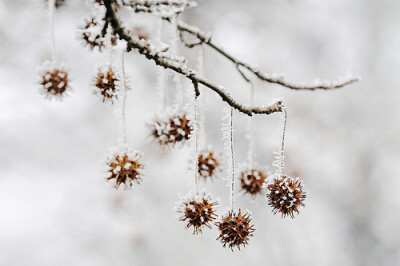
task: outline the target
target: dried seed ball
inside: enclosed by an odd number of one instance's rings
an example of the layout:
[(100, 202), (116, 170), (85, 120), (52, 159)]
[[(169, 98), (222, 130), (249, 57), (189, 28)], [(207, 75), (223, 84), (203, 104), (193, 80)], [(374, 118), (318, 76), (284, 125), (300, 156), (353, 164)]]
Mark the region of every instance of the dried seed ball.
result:
[(150, 124), (151, 130), (151, 135), (153, 139), (153, 141), (159, 145), (163, 148), (167, 147), (169, 143), (168, 128), (168, 123), (164, 121), (161, 119), (155, 119), (151, 125)]
[(273, 213), (275, 214), (279, 211), (282, 215), (282, 217), (290, 216), (290, 217), (294, 218), (294, 213), (299, 213), (298, 208), (301, 206), (305, 206), (303, 202), (306, 197), (306, 192), (303, 192), (303, 186), (301, 181), (297, 177), (296, 179), (289, 177), (284, 176), (275, 180), (267, 186), (269, 192), (267, 195), (268, 200), (268, 204), (273, 208)]
[(115, 186), (117, 190), (121, 184), (124, 184), (126, 189), (132, 187), (133, 182), (140, 184), (142, 176), (141, 170), (145, 167), (140, 162), (141, 154), (135, 151), (131, 151), (128, 149), (123, 149), (122, 151), (116, 152), (109, 156), (106, 162), (108, 175), (107, 180), (115, 180)]
[(95, 16), (91, 16), (87, 18), (86, 17), (84, 25), (81, 29), (81, 37), (86, 45), (92, 50), (97, 47), (100, 52), (104, 47), (104, 41), (101, 35), (102, 26), (100, 22)]
[[(104, 21), (97, 18), (102, 16), (99, 14), (93, 14), (85, 19), (84, 25), (83, 25), (78, 33), (78, 38), (81, 38), (83, 40), (83, 44), (87, 46), (93, 51), (96, 47), (101, 52), (105, 46), (105, 40), (102, 36), (102, 32), (104, 25)], [(112, 34), (111, 38), (111, 42), (114, 47), (117, 43), (118, 35)]]
[(158, 115), (150, 125), (151, 137), (156, 144), (158, 144), (162, 148), (172, 148), (178, 145), (182, 145), (186, 143), (189, 139), (192, 131), (193, 130), (191, 121), (189, 120), (184, 112), (174, 107), (171, 109), (167, 110), (166, 114)]
[(45, 95), (48, 98), (52, 98), (61, 99), (66, 93), (70, 89), (69, 84), (69, 78), (67, 70), (62, 66), (64, 65), (56, 63), (50, 62), (45, 62), (43, 66), (41, 67), (40, 71), (40, 77), (41, 93)]
[(253, 234), (255, 230), (252, 225), (250, 225), (251, 220), (250, 213), (246, 212), (245, 214), (242, 214), (240, 209), (237, 211), (230, 211), (222, 217), (221, 222), (217, 222), (216, 224), (219, 229), (220, 233), (218, 238), (223, 243), (223, 247), (228, 246), (233, 252), (233, 248), (236, 247), (240, 250), (240, 247), (248, 244), (249, 239)]
[(191, 122), (187, 117), (185, 113), (181, 113), (183, 114), (176, 114), (169, 118), (168, 124), (168, 131), (169, 143), (175, 144), (176, 143), (181, 142), (183, 143), (189, 140), (191, 133), (193, 129)]
[(208, 151), (204, 151), (199, 154), (198, 159), (198, 170), (199, 176), (205, 179), (212, 179), (216, 175), (218, 171), (218, 167), (220, 166), (220, 161), (218, 157), (213, 154), (215, 153)]
[(251, 195), (256, 195), (261, 193), (263, 189), (263, 185), (267, 177), (261, 170), (255, 169), (250, 169), (242, 172), (240, 177), (241, 187), (244, 192)]
[(216, 218), (215, 210), (217, 202), (212, 200), (211, 196), (204, 191), (200, 192), (202, 193), (197, 194), (191, 193), (177, 204), (177, 212), (181, 214), (179, 220), (187, 223), (187, 228), (193, 227), (193, 234), (202, 233), (202, 229), (206, 226), (211, 229), (210, 223)]
[(108, 101), (112, 103), (117, 99), (120, 92), (120, 81), (119, 76), (113, 67), (109, 66), (104, 66), (99, 68), (94, 81), (95, 85), (95, 94), (99, 96), (103, 103), (104, 102)]

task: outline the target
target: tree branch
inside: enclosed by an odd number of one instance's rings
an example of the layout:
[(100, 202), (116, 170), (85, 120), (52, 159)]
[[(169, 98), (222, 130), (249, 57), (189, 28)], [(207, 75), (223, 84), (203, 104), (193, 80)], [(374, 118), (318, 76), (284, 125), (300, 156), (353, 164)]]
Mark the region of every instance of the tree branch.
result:
[[(139, 13), (158, 13), (160, 17), (166, 18), (173, 14), (177, 15), (183, 12), (186, 7), (192, 7), (197, 6), (195, 2), (179, 0), (140, 0), (142, 1), (134, 0), (129, 0), (124, 2), (124, 6), (129, 6), (133, 8), (134, 12)], [(173, 10), (168, 11), (166, 10), (173, 6)]]
[[(324, 89), (324, 90), (340, 88), (358, 81), (358, 78), (352, 77), (344, 79), (340, 79), (336, 81), (320, 82), (313, 85), (297, 85), (293, 83), (285, 81), (283, 77), (275, 77), (271, 75), (264, 73), (260, 71), (256, 68), (238, 59), (231, 55), (227, 52), (221, 47), (214, 43), (211, 37), (211, 34), (202, 32), (197, 28), (191, 25), (185, 23), (180, 20), (177, 24), (178, 29), (180, 32), (180, 36), (182, 41), (187, 47), (191, 48), (195, 46), (199, 45), (203, 43), (206, 44), (213, 49), (232, 62), (236, 67), (243, 77), (243, 72), (241, 72), (240, 67), (247, 69), (260, 79), (267, 82), (281, 85), (290, 89), (297, 90), (309, 90)], [(183, 36), (183, 32), (186, 32), (196, 37), (199, 41), (197, 42), (189, 43), (185, 41)]]
[(192, 69), (188, 68), (183, 59), (174, 57), (158, 49), (145, 40), (141, 40), (134, 36), (127, 34), (123, 26), (121, 25), (112, 5), (112, 0), (104, 0), (104, 4), (106, 9), (105, 20), (106, 24), (111, 23), (115, 33), (119, 35), (120, 39), (127, 41), (127, 51), (130, 51), (135, 48), (140, 54), (144, 55), (147, 59), (152, 60), (158, 65), (168, 69), (170, 69), (180, 74), (185, 76), (192, 81), (193, 84), (201, 84), (217, 93), (222, 99), (224, 101), (237, 110), (250, 116), (253, 114), (269, 114), (281, 111), (282, 101), (279, 100), (272, 104), (264, 107), (255, 107), (242, 105), (230, 96), (221, 86), (213, 84), (206, 79), (200, 76), (194, 71)]

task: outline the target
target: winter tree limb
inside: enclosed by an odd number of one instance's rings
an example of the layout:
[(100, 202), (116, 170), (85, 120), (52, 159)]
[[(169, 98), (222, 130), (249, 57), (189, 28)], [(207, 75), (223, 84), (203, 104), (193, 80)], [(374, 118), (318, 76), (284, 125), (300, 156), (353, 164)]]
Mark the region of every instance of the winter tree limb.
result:
[[(341, 88), (347, 85), (349, 85), (359, 80), (357, 77), (352, 77), (335, 81), (331, 81), (319, 82), (314, 85), (297, 85), (293, 83), (285, 81), (283, 77), (274, 77), (273, 75), (267, 74), (262, 72), (256, 68), (236, 58), (232, 55), (225, 51), (222, 47), (218, 45), (213, 41), (210, 33), (205, 33), (199, 30), (198, 28), (180, 21), (177, 22), (177, 27), (180, 32), (180, 37), (182, 42), (189, 48), (204, 44), (208, 45), (210, 47), (223, 56), (232, 62), (236, 67), (243, 77), (243, 72), (240, 71), (240, 67), (244, 68), (253, 73), (257, 77), (262, 80), (271, 83), (278, 84), (287, 88), (295, 90), (309, 90), (324, 89), (324, 90)], [(183, 34), (184, 32), (188, 33), (193, 36), (197, 38), (198, 41), (190, 43), (185, 40)]]
[(105, 28), (110, 23), (114, 31), (114, 34), (118, 34), (121, 39), (127, 41), (127, 51), (136, 50), (150, 60), (153, 60), (156, 64), (165, 68), (170, 69), (190, 79), (195, 86), (195, 88), (200, 84), (201, 84), (217, 93), (222, 99), (235, 109), (250, 116), (253, 114), (269, 114), (281, 111), (282, 101), (279, 100), (268, 106), (262, 107), (257, 107), (242, 105), (233, 98), (220, 86), (212, 83), (206, 79), (198, 75), (195, 71), (191, 69), (185, 64), (184, 59), (180, 58), (174, 57), (161, 50), (159, 50), (146, 40), (142, 40), (134, 36), (129, 35), (121, 24), (115, 12), (112, 4), (113, 0), (104, 0), (104, 5), (106, 9), (105, 20)]

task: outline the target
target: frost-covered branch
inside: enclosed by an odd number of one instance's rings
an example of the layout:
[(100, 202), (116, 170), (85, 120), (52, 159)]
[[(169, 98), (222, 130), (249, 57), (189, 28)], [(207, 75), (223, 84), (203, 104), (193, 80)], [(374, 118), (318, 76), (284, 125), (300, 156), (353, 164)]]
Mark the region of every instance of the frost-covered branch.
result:
[(106, 12), (105, 16), (106, 24), (110, 23), (114, 30), (114, 34), (118, 34), (119, 37), (127, 42), (127, 51), (136, 50), (150, 60), (153, 60), (156, 64), (165, 68), (170, 69), (186, 77), (191, 80), (195, 87), (199, 84), (201, 84), (217, 93), (222, 99), (224, 101), (237, 110), (250, 116), (253, 114), (269, 114), (281, 111), (281, 101), (279, 100), (268, 106), (262, 107), (258, 107), (248, 106), (241, 104), (231, 97), (229, 93), (225, 91), (223, 87), (212, 83), (206, 79), (202, 77), (195, 71), (189, 68), (186, 64), (184, 58), (179, 58), (171, 56), (163, 50), (160, 50), (153, 46), (149, 41), (140, 39), (134, 36), (128, 35), (117, 17), (112, 5), (113, 0), (105, 0), (104, 4), (106, 8)]
[[(267, 82), (281, 85), (288, 88), (295, 90), (309, 90), (324, 89), (324, 90), (340, 88), (358, 81), (358, 77), (347, 77), (332, 81), (317, 81), (312, 85), (298, 85), (291, 82), (285, 81), (284, 77), (280, 76), (272, 75), (262, 72), (256, 68), (236, 58), (227, 52), (220, 46), (213, 42), (211, 34), (202, 32), (198, 28), (180, 21), (176, 24), (180, 33), (181, 40), (187, 47), (191, 48), (198, 45), (205, 44), (212, 48), (226, 58), (232, 62), (243, 76), (243, 74), (240, 70), (240, 68), (244, 68), (251, 72), (260, 79)], [(190, 43), (184, 38), (184, 32), (188, 33), (197, 38), (197, 41)]]
[(122, 4), (133, 8), (134, 12), (139, 13), (147, 13), (156, 14), (161, 17), (166, 18), (171, 17), (173, 14), (177, 15), (183, 12), (186, 7), (192, 7), (196, 6), (196, 3), (188, 0), (121, 0)]

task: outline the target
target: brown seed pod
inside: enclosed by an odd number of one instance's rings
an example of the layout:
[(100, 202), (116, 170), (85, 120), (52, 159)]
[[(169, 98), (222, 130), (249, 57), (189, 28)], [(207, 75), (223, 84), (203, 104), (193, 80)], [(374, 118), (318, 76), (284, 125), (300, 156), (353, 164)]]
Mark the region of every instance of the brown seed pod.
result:
[[(99, 19), (98, 20), (99, 14), (94, 14), (96, 15), (92, 15), (85, 19), (85, 22), (81, 29), (78, 33), (78, 38), (82, 39), (84, 44), (92, 50), (96, 48), (101, 52), (105, 46), (105, 39), (102, 35), (102, 31), (104, 26), (104, 21)], [(119, 39), (118, 35), (112, 34), (111, 38), (111, 42), (114, 47), (117, 43), (118, 38)]]
[(204, 191), (198, 194), (191, 193), (177, 204), (177, 212), (181, 214), (179, 220), (187, 223), (186, 227), (188, 228), (193, 227), (193, 234), (202, 233), (202, 229), (206, 226), (211, 229), (210, 223), (216, 218), (215, 210), (217, 202), (212, 200), (211, 196)]
[(140, 153), (133, 151), (128, 150), (126, 151), (114, 152), (106, 161), (108, 176), (107, 180), (115, 179), (115, 188), (118, 189), (122, 183), (127, 188), (131, 188), (133, 182), (140, 184), (142, 176), (141, 170), (145, 167), (140, 163), (141, 155)]
[(298, 208), (301, 206), (305, 207), (304, 200), (306, 197), (306, 192), (303, 192), (303, 186), (301, 181), (297, 177), (296, 179), (289, 177), (283, 176), (282, 178), (276, 179), (272, 183), (267, 186), (269, 192), (267, 195), (268, 200), (268, 204), (273, 208), (273, 213), (281, 212), (282, 217), (291, 216), (289, 217), (294, 218), (294, 213), (299, 213)]
[(176, 114), (169, 119), (169, 130), (168, 134), (169, 136), (170, 142), (175, 143), (182, 142), (182, 143), (188, 140), (189, 140), (191, 133), (193, 129), (191, 122), (187, 117), (186, 114)]
[(254, 196), (261, 193), (263, 189), (263, 185), (267, 177), (261, 170), (257, 169), (249, 169), (242, 172), (241, 171), (240, 180), (242, 190), (246, 193)]
[(220, 164), (220, 160), (213, 152), (209, 151), (204, 151), (199, 154), (198, 159), (198, 170), (199, 176), (203, 178), (204, 180), (211, 179), (216, 176), (217, 173), (219, 169)]
[(168, 110), (166, 115), (156, 116), (156, 119), (149, 125), (151, 134), (150, 135), (154, 142), (162, 148), (172, 148), (178, 145), (182, 145), (186, 143), (189, 139), (193, 130), (192, 123), (187, 117), (185, 113), (181, 111), (173, 110)]
[(120, 80), (119, 76), (115, 70), (110, 66), (103, 66), (99, 68), (94, 81), (95, 89), (95, 94), (98, 95), (102, 102), (109, 101), (112, 103), (117, 99), (120, 92)]
[(152, 124), (149, 125), (151, 129), (151, 134), (153, 141), (163, 148), (167, 147), (169, 143), (169, 137), (167, 127), (168, 129), (168, 123), (165, 122), (160, 119), (155, 119)]
[(95, 16), (91, 16), (91, 17), (85, 19), (85, 23), (81, 30), (80, 36), (83, 40), (86, 45), (92, 50), (97, 47), (100, 52), (104, 47), (104, 38), (101, 37), (101, 30), (102, 26), (98, 20)]
[(68, 73), (65, 69), (62, 64), (60, 64), (49, 62), (45, 62), (45, 64), (41, 67), (40, 72), (40, 79), (41, 91), (46, 97), (51, 98), (56, 98), (61, 99), (66, 93), (69, 89), (69, 77)]
[(240, 247), (247, 245), (250, 237), (253, 236), (253, 233), (255, 230), (252, 225), (250, 225), (251, 220), (250, 213), (246, 212), (245, 214), (242, 214), (240, 209), (237, 211), (230, 211), (222, 217), (221, 222), (217, 222), (216, 224), (219, 229), (220, 233), (217, 239), (219, 239), (223, 243), (223, 247), (229, 246), (233, 252), (233, 248), (236, 247), (240, 250)]

